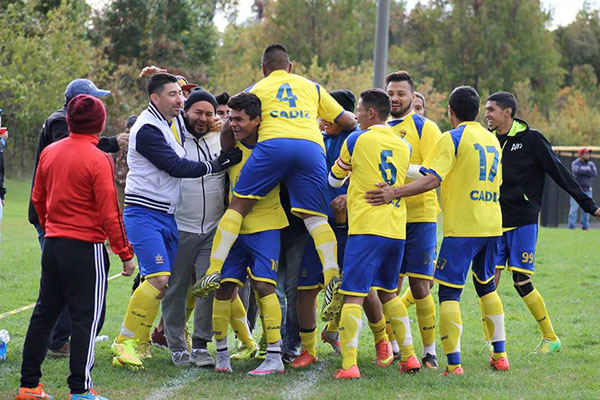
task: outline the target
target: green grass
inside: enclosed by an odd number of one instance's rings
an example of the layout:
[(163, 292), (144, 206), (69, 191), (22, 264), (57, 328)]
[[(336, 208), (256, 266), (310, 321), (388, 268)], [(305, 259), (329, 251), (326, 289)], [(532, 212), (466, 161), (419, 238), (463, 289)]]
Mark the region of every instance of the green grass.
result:
[[(157, 349), (143, 371), (130, 372), (112, 367), (108, 341), (97, 346), (94, 374), (97, 391), (111, 399), (182, 399), (213, 398), (217, 399), (334, 398), (423, 398), (540, 399), (557, 398), (600, 399), (600, 315), (600, 278), (598, 249), (600, 231), (581, 232), (558, 229), (541, 229), (538, 246), (536, 285), (545, 298), (556, 330), (563, 344), (562, 352), (544, 357), (530, 354), (537, 344), (540, 336), (537, 325), (512, 287), (509, 276), (504, 276), (500, 285), (500, 294), (504, 303), (511, 370), (506, 373), (494, 373), (489, 369), (482, 339), (479, 305), (473, 288), (469, 284), (463, 295), (462, 306), (464, 329), (462, 341), (464, 377), (448, 379), (433, 371), (424, 371), (414, 376), (399, 376), (396, 366), (385, 369), (375, 368), (373, 340), (365, 322), (361, 336), (359, 363), (363, 377), (360, 381), (338, 382), (331, 378), (341, 362), (328, 347), (319, 343), (320, 363), (304, 371), (287, 370), (284, 376), (252, 379), (245, 374), (258, 363), (251, 361), (233, 363), (234, 373), (230, 375), (218, 375), (211, 370), (193, 369), (179, 369), (171, 365), (168, 351)], [(40, 253), (35, 231), (26, 218), (30, 182), (8, 181), (6, 185), (9, 191), (2, 228), (2, 242), (0, 246), (0, 313), (34, 302), (37, 296), (40, 271)], [(19, 384), (20, 357), (31, 310), (0, 319), (0, 329), (8, 329), (12, 338), (9, 347), (8, 360), (0, 364), (0, 399), (9, 399)], [(106, 321), (102, 333), (113, 338), (118, 333), (130, 292), (131, 278), (120, 277), (109, 282)], [(67, 398), (68, 361), (47, 359), (43, 366), (43, 380), (49, 393), (59, 398)], [(415, 320), (412, 326), (417, 352), (421, 348)], [(119, 273), (119, 264), (114, 257), (111, 274)], [(414, 321), (414, 308), (409, 311)], [(438, 342), (438, 354), (443, 353)], [(260, 327), (255, 334), (260, 335)]]

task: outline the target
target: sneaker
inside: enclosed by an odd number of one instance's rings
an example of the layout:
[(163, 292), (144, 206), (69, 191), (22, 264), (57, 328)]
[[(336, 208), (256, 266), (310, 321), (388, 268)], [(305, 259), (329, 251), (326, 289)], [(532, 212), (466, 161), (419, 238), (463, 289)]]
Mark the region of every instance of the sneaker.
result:
[(269, 353), (260, 366), (253, 370), (248, 372), (248, 375), (255, 376), (262, 376), (274, 374), (283, 374), (285, 371), (284, 365), (281, 358), (280, 354)]
[(53, 397), (44, 392), (43, 384), (39, 384), (36, 388), (30, 388), (20, 387), (16, 395), (15, 400), (28, 400), (53, 399)]
[(94, 389), (90, 388), (86, 393), (80, 394), (70, 394), (69, 396), (69, 400), (109, 400), (108, 398), (100, 396), (97, 393)]
[(353, 366), (346, 370), (342, 369), (339, 369), (336, 374), (334, 379), (358, 379), (362, 376), (360, 376), (360, 371), (357, 365), (353, 365)]
[(191, 362), (195, 365), (199, 367), (213, 367), (215, 364), (215, 362), (210, 354), (207, 349), (200, 348), (198, 349), (193, 349), (190, 356)]
[(533, 353), (538, 353), (543, 355), (552, 353), (557, 352), (560, 350), (561, 345), (560, 338), (559, 340), (558, 336), (556, 341), (551, 341), (548, 339), (543, 338), (536, 348)]
[(233, 354), (232, 354), (230, 358), (234, 360), (242, 360), (249, 359), (253, 357), (257, 354), (258, 349), (258, 345), (255, 343), (253, 341), (251, 346), (245, 346), (243, 345), (237, 349), (237, 351)]
[(453, 370), (454, 371), (449, 372), (447, 368), (442, 374), (443, 376), (456, 375), (460, 376), (464, 375), (464, 371), (461, 366), (458, 367)]
[(422, 365), (430, 369), (438, 369), (437, 355), (428, 353), (422, 358)]
[(198, 280), (192, 287), (192, 294), (197, 297), (207, 297), (211, 291), (216, 291), (220, 286), (220, 273), (213, 273), (215, 274), (205, 275)]
[(168, 344), (166, 338), (164, 334), (164, 331), (159, 331), (158, 328), (154, 328), (154, 329), (151, 335), (151, 341), (152, 345), (158, 347), (166, 349), (168, 349)]
[(227, 349), (226, 349), (219, 351), (218, 349), (216, 353), (216, 358), (215, 371), (219, 372), (230, 373), (232, 372), (229, 353)]
[(341, 354), (341, 349), (339, 339), (339, 332), (331, 332), (327, 330), (326, 326), (321, 332), (321, 340), (325, 343), (329, 343), (336, 354)]
[(491, 356), (489, 360), (490, 365), (494, 370), (499, 371), (508, 371), (509, 369), (509, 362), (507, 358), (505, 357), (501, 357), (495, 361)]
[(292, 368), (296, 369), (303, 368), (304, 368), (318, 361), (318, 358), (312, 355), (308, 352), (309, 351), (303, 350), (299, 356), (291, 363)]
[(180, 351), (175, 351), (171, 352), (171, 359), (174, 365), (179, 367), (190, 366), (192, 363), (189, 352), (187, 350), (184, 350)]
[(58, 358), (69, 357), (70, 353), (70, 342), (66, 342), (66, 343), (57, 349), (48, 349), (47, 356), (53, 358)]
[(136, 351), (137, 347), (137, 339), (128, 339), (120, 343), (114, 342), (111, 346), (111, 351), (114, 356), (112, 362), (113, 366), (123, 366), (129, 368), (136, 369), (144, 366)]
[(419, 361), (415, 355), (411, 355), (406, 361), (401, 361), (399, 366), (400, 372), (401, 373), (415, 373), (419, 371), (421, 366)]
[(339, 288), (341, 284), (341, 279), (337, 278), (333, 278), (330, 282), (325, 290), (324, 299), (324, 304), (321, 313), (321, 319), (326, 322), (336, 319), (339, 315), (342, 309), (344, 296), (339, 292)]
[(148, 359), (152, 358), (151, 348), (152, 346), (152, 342), (150, 341), (144, 341), (142, 342), (138, 342), (137, 353), (139, 358), (142, 359)]
[(260, 340), (258, 346), (259, 347), (257, 352), (255, 355), (255, 359), (260, 360), (265, 360), (267, 353), (267, 344), (265, 336), (263, 335)]
[(375, 345), (377, 356), (376, 365), (380, 367), (386, 367), (390, 365), (394, 361), (394, 357), (391, 343), (388, 340), (382, 339)]

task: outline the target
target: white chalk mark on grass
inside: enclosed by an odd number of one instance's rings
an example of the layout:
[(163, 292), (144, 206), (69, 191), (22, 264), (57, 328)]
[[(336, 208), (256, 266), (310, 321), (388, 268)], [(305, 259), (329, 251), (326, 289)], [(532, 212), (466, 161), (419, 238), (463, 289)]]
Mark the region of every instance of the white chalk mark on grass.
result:
[(175, 393), (187, 385), (198, 377), (198, 369), (194, 368), (187, 368), (173, 378), (166, 382), (160, 387), (149, 394), (145, 399), (148, 400), (159, 400), (175, 398), (174, 395)]
[(313, 391), (312, 389), (323, 374), (326, 362), (321, 361), (308, 367), (309, 369), (303, 376), (299, 377), (296, 383), (291, 386), (286, 386), (285, 391), (281, 394), (283, 399), (289, 400), (304, 399), (308, 397)]

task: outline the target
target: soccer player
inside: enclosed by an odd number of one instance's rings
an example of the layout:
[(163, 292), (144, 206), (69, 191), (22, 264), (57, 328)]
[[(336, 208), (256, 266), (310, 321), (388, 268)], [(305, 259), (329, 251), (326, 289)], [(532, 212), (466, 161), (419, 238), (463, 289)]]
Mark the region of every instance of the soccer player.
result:
[(396, 293), (401, 263), (403, 257), (406, 227), (406, 208), (404, 200), (396, 200), (380, 207), (371, 207), (363, 194), (378, 181), (382, 179), (394, 188), (402, 185), (410, 162), (410, 145), (393, 132), (386, 124), (391, 107), (388, 95), (382, 89), (370, 89), (360, 94), (357, 115), (361, 130), (350, 135), (343, 145), (338, 159), (330, 171), (329, 182), (332, 187), (340, 187), (352, 171), (348, 192), (349, 227), (342, 281), (339, 291), (344, 297), (339, 326), (342, 357), (342, 368), (336, 373), (336, 379), (361, 378), (357, 362), (358, 339), (362, 321), (362, 307), (365, 298), (373, 288), (377, 290), (384, 310), (379, 309), (380, 319), (383, 324), (383, 313), (390, 318), (394, 331), (402, 346), (401, 372), (418, 371), (420, 364), (414, 353), (410, 331), (410, 325), (406, 308)]
[[(232, 303), (236, 296), (236, 286), (243, 286), (248, 274), (257, 299), (267, 340), (267, 355), (262, 364), (256, 369), (249, 372), (250, 375), (265, 375), (285, 372), (281, 356), (281, 323), (282, 313), (275, 289), (277, 281), (277, 268), (280, 250), (280, 230), (289, 224), (279, 199), (279, 185), (263, 197), (241, 223), (240, 232), (223, 266), (220, 286), (216, 293), (213, 305), (213, 325), (216, 344), (216, 361), (215, 370), (219, 372), (231, 372), (230, 359), (227, 344), (227, 329), (230, 322)], [(247, 161), (254, 150), (258, 139), (258, 127), (261, 122), (261, 101), (256, 95), (244, 92), (232, 97), (228, 103), (230, 110), (230, 126), (237, 143), (236, 147), (243, 152), (242, 162), (229, 170), (231, 185), (230, 199), (233, 196), (233, 188), (239, 177), (243, 166)]]
[[(262, 109), (258, 143), (245, 165), (235, 186), (234, 195), (218, 227), (211, 255), (211, 264), (205, 276), (196, 285), (196, 293), (201, 294), (218, 288), (222, 266), (239, 233), (242, 221), (259, 199), (264, 197), (281, 182), (285, 183), (289, 193), (292, 212), (302, 218), (307, 229), (314, 241), (323, 267), (326, 287), (331, 282), (330, 292), (338, 282), (331, 280), (339, 275), (335, 234), (327, 222), (326, 186), (326, 165), (323, 139), (318, 127), (317, 117), (340, 124), (346, 130), (353, 130), (356, 124), (353, 116), (345, 112), (326, 90), (318, 84), (291, 73), (292, 67), (285, 46), (273, 43), (265, 49), (262, 59), (262, 68), (265, 78), (246, 90), (260, 97)], [(226, 121), (223, 129), (228, 130), (229, 126)], [(229, 148), (224, 144), (223, 149)]]
[(542, 339), (535, 352), (547, 354), (560, 350), (560, 341), (554, 330), (542, 296), (532, 283), (534, 268), (539, 215), (546, 173), (575, 199), (585, 212), (600, 218), (600, 209), (589, 196), (584, 193), (581, 187), (555, 154), (550, 144), (541, 132), (530, 128), (526, 122), (515, 117), (517, 103), (513, 93), (499, 92), (489, 96), (486, 105), (486, 117), (489, 129), (496, 134), (502, 146), (503, 160), (503, 178), (500, 195), (500, 204), (502, 211), (503, 234), (501, 244), (501, 249), (496, 265), (496, 284), (498, 284), (502, 270), (507, 266), (512, 275), (515, 288), (538, 323), (542, 332)]
[(229, 112), (229, 108), (227, 104), (230, 98), (230, 96), (228, 92), (225, 91), (216, 96), (217, 104), (218, 102), (217, 113), (218, 117), (220, 117), (223, 121), (227, 119), (228, 117)]
[(426, 101), (425, 97), (422, 93), (418, 92), (414, 92), (413, 105), (413, 109), (415, 113), (423, 117), (427, 116), (426, 115)]
[(479, 96), (473, 87), (463, 86), (454, 89), (450, 95), (448, 111), (450, 121), (454, 129), (443, 134), (426, 157), (421, 168), (424, 177), (404, 186), (393, 188), (387, 183), (379, 183), (380, 189), (367, 192), (367, 197), (371, 204), (386, 204), (393, 201), (429, 191), (441, 185), (442, 207), (444, 214), (444, 236), (434, 275), (435, 281), (439, 283), (440, 319), (440, 330), (443, 347), (449, 364), (443, 375), (464, 373), (461, 364), (460, 349), (460, 338), (462, 331), (462, 323), (459, 302), (471, 262), (475, 288), (481, 301), (486, 323), (491, 334), (493, 353), (489, 360), (491, 366), (497, 370), (508, 370), (509, 364), (505, 349), (504, 315), (501, 301), (496, 292), (494, 278), (495, 262), (502, 233), (502, 217), (499, 204), (501, 176), (501, 149), (496, 138), (475, 121), (479, 112)]
[[(406, 198), (407, 219), (405, 251), (401, 269), (399, 286), (401, 290), (403, 278), (408, 277), (410, 288), (403, 297), (404, 305), (415, 304), (418, 323), (423, 345), (422, 358), (423, 365), (432, 368), (437, 368), (437, 357), (435, 347), (435, 305), (430, 289), (432, 283), (436, 253), (436, 235), (438, 207), (437, 196), (434, 189), (418, 195)], [(415, 96), (415, 90), (412, 78), (407, 71), (397, 71), (386, 76), (387, 92), (391, 100), (391, 118), (388, 122), (394, 132), (406, 140), (412, 147), (411, 164), (419, 167), (441, 135), (439, 128), (435, 123), (417, 114), (413, 108)], [(399, 351), (397, 342), (391, 338), (395, 353)], [(423, 177), (417, 172), (413, 177), (418, 178)], [(413, 181), (408, 174), (407, 183)]]
[(142, 365), (141, 357), (149, 357), (149, 334), (160, 304), (165, 292), (178, 244), (177, 227), (174, 214), (180, 195), (181, 178), (194, 178), (221, 171), (241, 160), (241, 151), (232, 150), (208, 161), (196, 162), (184, 158), (185, 152), (183, 145), (185, 126), (182, 112), (183, 96), (175, 76), (167, 73), (157, 73), (149, 79), (147, 89), (150, 100), (148, 108), (141, 113), (131, 130), (128, 154), (129, 170), (126, 183), (124, 220), (125, 228), (138, 258), (141, 276), (145, 279), (134, 291), (128, 305), (121, 331), (111, 348), (114, 355), (113, 365), (138, 367)]

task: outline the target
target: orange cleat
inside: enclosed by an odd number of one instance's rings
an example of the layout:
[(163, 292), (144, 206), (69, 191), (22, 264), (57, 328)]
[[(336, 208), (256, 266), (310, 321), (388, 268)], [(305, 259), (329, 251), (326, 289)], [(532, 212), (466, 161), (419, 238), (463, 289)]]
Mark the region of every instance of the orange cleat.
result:
[(36, 388), (30, 388), (20, 387), (16, 395), (15, 400), (32, 400), (47, 399), (51, 400), (53, 397), (44, 392), (43, 384), (39, 384)]
[(317, 357), (316, 357), (312, 355), (308, 352), (309, 351), (303, 350), (299, 356), (291, 363), (292, 368), (296, 369), (308, 367), (310, 365), (316, 362), (317, 362)]
[(405, 373), (415, 373), (419, 371), (421, 366), (421, 365), (418, 359), (415, 355), (411, 355), (406, 361), (401, 361), (399, 366), (400, 372), (400, 373), (404, 374)]
[(376, 365), (380, 367), (386, 367), (390, 365), (394, 360), (394, 356), (392, 346), (390, 342), (384, 339), (382, 339), (375, 345), (376, 349), (377, 355)]
[(442, 374), (443, 376), (456, 375), (460, 376), (464, 375), (464, 371), (461, 366), (459, 366), (453, 370), (449, 372), (447, 368)]
[(499, 371), (508, 371), (509, 369), (509, 362), (507, 358), (505, 357), (500, 357), (499, 359), (495, 360), (491, 357), (489, 359), (490, 365), (494, 370)]
[(357, 379), (361, 378), (359, 369), (357, 365), (354, 365), (347, 370), (341, 369), (338, 370), (335, 376), (335, 379)]

